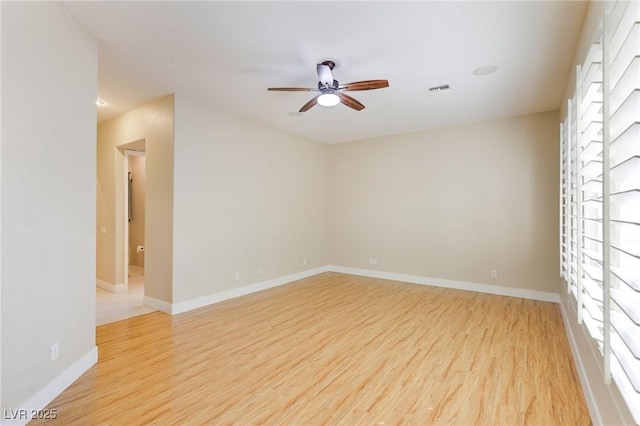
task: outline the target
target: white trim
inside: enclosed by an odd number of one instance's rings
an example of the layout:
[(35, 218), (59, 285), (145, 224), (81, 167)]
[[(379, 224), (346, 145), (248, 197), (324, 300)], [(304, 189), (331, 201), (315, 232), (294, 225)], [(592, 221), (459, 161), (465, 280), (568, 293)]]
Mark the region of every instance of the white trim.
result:
[(125, 149), (124, 152), (126, 155), (130, 155), (146, 157), (146, 151), (140, 151), (128, 149)]
[[(64, 371), (17, 408), (19, 413), (21, 409), (28, 415), (34, 411), (45, 409), (51, 402), (98, 361), (98, 348), (95, 346)], [(2, 425), (20, 426), (26, 425), (30, 418), (28, 419), (3, 419)]]
[(456, 289), (506, 296), (557, 303), (561, 301), (559, 294), (555, 293), (484, 284), (459, 281), (438, 278), (434, 278), (397, 273), (331, 265), (329, 265), (328, 270), (334, 272), (377, 278), (406, 282), (417, 284)]
[(150, 306), (168, 314), (175, 315), (234, 298), (275, 287), (325, 272), (333, 272), (377, 278), (399, 281), (417, 284), (479, 292), (556, 303), (560, 303), (560, 296), (556, 293), (491, 285), (417, 276), (404, 274), (330, 265), (327, 265), (281, 277), (219, 292), (173, 304), (144, 295), (144, 304)]
[(328, 271), (327, 266), (312, 269), (269, 280), (204, 296), (181, 302), (171, 305), (171, 314), (174, 315), (227, 300), (275, 287), (322, 273)]
[(594, 395), (581, 354), (578, 348), (573, 330), (569, 321), (569, 316), (563, 303), (560, 303), (560, 307), (563, 321), (568, 340), (573, 356), (574, 363), (579, 376), (582, 389), (592, 421), (594, 425), (604, 425), (604, 423), (599, 409), (597, 400)]
[(172, 304), (155, 298), (150, 297), (145, 295), (143, 298), (143, 305), (149, 306), (163, 312), (168, 314), (172, 314)]
[(96, 285), (97, 287), (110, 292), (113, 293), (120, 293), (128, 291), (128, 284), (126, 283), (122, 283), (114, 284), (110, 283), (100, 280), (96, 280)]

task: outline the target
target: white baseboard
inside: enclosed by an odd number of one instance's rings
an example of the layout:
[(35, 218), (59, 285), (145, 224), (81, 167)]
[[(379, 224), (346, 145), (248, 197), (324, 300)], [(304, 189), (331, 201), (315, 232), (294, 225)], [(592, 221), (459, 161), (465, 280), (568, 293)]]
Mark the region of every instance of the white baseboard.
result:
[(3, 426), (22, 426), (27, 424), (31, 419), (32, 413), (42, 410), (75, 381), (98, 361), (98, 348), (95, 346), (64, 371), (16, 409), (11, 412), (15, 414), (16, 419), (8, 419), (5, 411), (2, 423)]
[(127, 284), (123, 283), (115, 284), (110, 283), (100, 280), (96, 280), (96, 286), (107, 291), (114, 293), (120, 293), (125, 292), (129, 289), (128, 288)]
[(145, 295), (143, 298), (143, 304), (154, 308), (160, 311), (168, 314), (172, 314), (172, 304), (155, 298), (150, 297)]
[(171, 306), (171, 314), (174, 315), (223, 301), (253, 293), (282, 285), (328, 271), (327, 267), (316, 268), (257, 283), (212, 294), (176, 303)]
[(378, 278), (417, 284), (479, 292), (484, 293), (528, 299), (544, 301), (549, 302), (560, 303), (560, 296), (556, 293), (546, 292), (485, 284), (466, 282), (404, 274), (348, 267), (329, 265), (326, 270), (334, 272)]
[(560, 303), (560, 296), (556, 293), (506, 287), (418, 276), (396, 273), (371, 270), (331, 265), (328, 265), (261, 282), (208, 295), (172, 304), (164, 301), (147, 296), (144, 297), (144, 304), (169, 314), (174, 315), (189, 311), (220, 302), (289, 283), (328, 271), (356, 275), (441, 287), (442, 287), (529, 299), (556, 303)]
[(599, 408), (597, 400), (595, 397), (582, 357), (581, 353), (578, 348), (572, 326), (569, 322), (569, 317), (563, 302), (559, 304), (561, 309), (564, 326), (568, 339), (569, 344), (571, 349), (583, 392), (587, 405), (593, 424), (598, 426), (604, 424)]

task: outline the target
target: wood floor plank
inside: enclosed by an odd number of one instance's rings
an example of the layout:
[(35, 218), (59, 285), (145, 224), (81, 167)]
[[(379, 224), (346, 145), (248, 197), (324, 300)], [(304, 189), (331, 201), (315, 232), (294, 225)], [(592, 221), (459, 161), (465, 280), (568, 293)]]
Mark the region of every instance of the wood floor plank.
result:
[(48, 406), (58, 411), (58, 419), (49, 423), (65, 425), (274, 424), (392, 424), (591, 425), (557, 304), (331, 273), (324, 274), (173, 317), (157, 312), (97, 328), (100, 361)]

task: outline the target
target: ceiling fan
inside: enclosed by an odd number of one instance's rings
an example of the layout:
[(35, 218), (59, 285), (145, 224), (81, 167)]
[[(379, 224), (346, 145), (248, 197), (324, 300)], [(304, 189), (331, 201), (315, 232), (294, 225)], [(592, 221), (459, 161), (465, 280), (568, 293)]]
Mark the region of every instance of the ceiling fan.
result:
[(355, 110), (359, 111), (365, 108), (364, 105), (352, 97), (342, 92), (349, 91), (370, 90), (384, 88), (389, 86), (388, 80), (370, 80), (354, 82), (340, 85), (338, 81), (334, 79), (332, 71), (335, 66), (335, 62), (328, 60), (317, 65), (317, 72), (319, 80), (317, 88), (296, 88), (290, 87), (268, 88), (269, 91), (316, 91), (320, 93), (303, 105), (299, 112), (305, 112), (317, 104), (324, 106), (334, 106), (341, 103)]

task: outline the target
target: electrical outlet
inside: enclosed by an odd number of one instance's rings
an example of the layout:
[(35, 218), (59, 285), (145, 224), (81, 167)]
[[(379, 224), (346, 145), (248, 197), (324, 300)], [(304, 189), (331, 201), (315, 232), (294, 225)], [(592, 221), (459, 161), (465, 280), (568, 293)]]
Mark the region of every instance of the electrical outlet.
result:
[(256, 272), (258, 273), (256, 274), (261, 274), (262, 270), (262, 268), (260, 267), (258, 267)]
[(302, 262), (303, 265), (307, 265), (307, 258), (304, 258)]
[(58, 344), (57, 342), (53, 344), (50, 349), (50, 354), (51, 362), (52, 362), (58, 359), (59, 355), (59, 342)]
[(107, 232), (107, 228), (104, 226), (103, 225), (100, 229), (101, 234), (106, 234)]
[(238, 280), (240, 279), (240, 272), (236, 272), (235, 275), (235, 279)]
[(369, 260), (369, 264), (372, 265), (377, 265), (378, 263), (378, 259), (374, 257), (370, 257)]
[(491, 277), (493, 278), (497, 278), (498, 274), (497, 270), (492, 270), (491, 273)]

